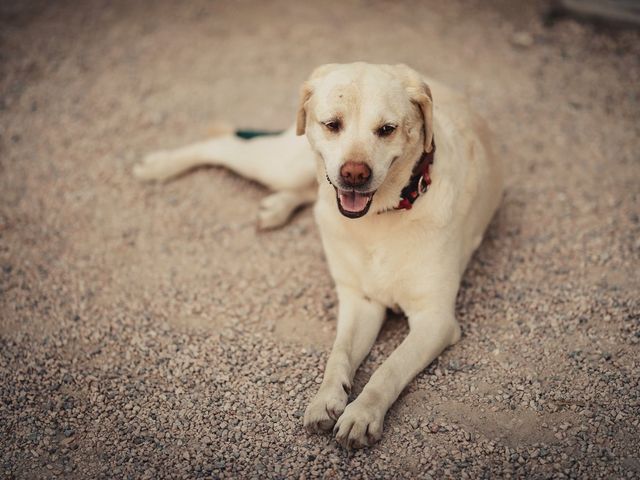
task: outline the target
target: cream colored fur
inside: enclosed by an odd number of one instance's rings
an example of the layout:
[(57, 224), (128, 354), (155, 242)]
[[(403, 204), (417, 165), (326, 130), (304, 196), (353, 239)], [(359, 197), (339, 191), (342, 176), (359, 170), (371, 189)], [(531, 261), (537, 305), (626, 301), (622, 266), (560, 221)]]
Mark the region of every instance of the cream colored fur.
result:
[[(303, 86), (296, 127), (277, 137), (261, 137), (246, 142), (229, 135), (176, 150), (151, 153), (134, 171), (140, 179), (164, 180), (201, 164), (221, 165), (268, 186), (276, 192), (263, 200), (258, 220), (261, 227), (268, 228), (283, 225), (298, 206), (313, 202), (316, 196), (315, 215), (339, 299), (337, 337), (327, 363), (322, 384), (304, 414), (304, 425), (311, 431), (334, 430), (337, 440), (346, 447), (363, 447), (381, 438), (385, 414), (407, 384), (445, 349), (461, 338), (454, 307), (461, 277), (499, 203), (502, 189), (502, 173), (499, 160), (492, 151), (486, 128), (461, 97), (433, 81), (425, 79), (406, 66), (357, 64), (320, 66)], [(402, 309), (408, 317), (410, 332), (403, 342), (377, 370), (357, 398), (348, 404), (348, 397), (357, 368), (368, 353), (383, 322), (386, 308)], [(338, 183), (340, 166), (352, 159), (366, 162), (372, 170), (371, 185), (377, 189), (368, 214), (354, 220), (340, 215), (334, 189), (326, 178)], [(433, 182), (427, 193), (416, 201), (411, 210), (393, 210), (417, 160), (430, 146), (431, 134), (435, 140), (436, 153), (431, 175)], [(392, 136), (381, 140), (373, 133), (380, 122), (391, 122), (399, 126)], [(338, 114), (345, 127), (339, 134), (329, 132), (322, 123)], [(307, 140), (294, 134), (306, 132)]]

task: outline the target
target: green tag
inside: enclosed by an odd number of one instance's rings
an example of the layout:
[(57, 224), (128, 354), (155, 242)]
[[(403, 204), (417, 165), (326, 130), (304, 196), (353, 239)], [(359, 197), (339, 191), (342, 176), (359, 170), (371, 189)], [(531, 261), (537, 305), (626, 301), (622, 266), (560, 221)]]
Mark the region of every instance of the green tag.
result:
[(256, 137), (265, 136), (271, 136), (278, 135), (283, 133), (283, 131), (273, 131), (259, 130), (243, 129), (239, 129), (235, 131), (235, 135), (240, 138), (245, 139), (251, 139)]

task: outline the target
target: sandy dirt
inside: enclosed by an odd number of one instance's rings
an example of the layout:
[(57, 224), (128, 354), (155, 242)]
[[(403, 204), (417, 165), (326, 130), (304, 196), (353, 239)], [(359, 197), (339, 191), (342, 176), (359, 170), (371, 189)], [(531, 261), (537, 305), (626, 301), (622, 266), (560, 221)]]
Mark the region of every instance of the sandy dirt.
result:
[[(472, 1), (420, 2), (97, 1), (0, 2), (0, 476), (7, 478), (508, 478), (640, 478), (640, 156), (640, 33), (597, 30), (570, 20), (544, 27), (545, 2)], [(383, 440), (373, 448), (346, 454), (331, 437), (306, 434), (300, 417), (318, 385), (336, 327), (336, 299), (310, 210), (304, 210), (284, 229), (268, 233), (255, 231), (255, 215), (266, 190), (218, 168), (201, 169), (165, 185), (141, 185), (130, 175), (133, 164), (149, 150), (179, 146), (205, 137), (213, 122), (222, 119), (244, 127), (279, 129), (292, 123), (299, 84), (318, 63), (358, 60), (409, 64), (459, 89), (489, 120), (509, 169), (504, 203), (466, 273), (456, 307), (464, 338), (412, 382), (387, 415)], [(405, 320), (391, 316), (357, 376), (353, 396), (407, 333)]]

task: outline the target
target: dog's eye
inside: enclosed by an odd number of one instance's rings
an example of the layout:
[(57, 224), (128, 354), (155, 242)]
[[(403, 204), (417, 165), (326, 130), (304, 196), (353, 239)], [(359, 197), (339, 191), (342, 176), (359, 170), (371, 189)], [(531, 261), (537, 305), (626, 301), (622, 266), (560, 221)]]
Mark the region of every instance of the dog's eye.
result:
[(330, 131), (334, 133), (335, 133), (339, 132), (342, 126), (342, 124), (340, 120), (331, 120), (323, 123), (324, 126)]
[(377, 135), (381, 137), (385, 137), (390, 135), (391, 134), (396, 130), (397, 126), (392, 124), (385, 124), (376, 131)]

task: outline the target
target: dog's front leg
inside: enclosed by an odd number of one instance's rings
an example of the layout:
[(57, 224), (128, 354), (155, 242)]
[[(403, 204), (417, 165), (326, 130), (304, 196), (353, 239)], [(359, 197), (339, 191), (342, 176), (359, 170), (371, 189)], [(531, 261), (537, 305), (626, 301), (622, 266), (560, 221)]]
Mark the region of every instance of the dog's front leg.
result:
[(385, 307), (377, 302), (367, 299), (359, 292), (347, 287), (338, 286), (337, 290), (339, 302), (339, 308), (336, 339), (325, 369), (324, 378), (319, 390), (305, 411), (304, 420), (304, 425), (310, 432), (329, 431), (343, 412), (347, 403), (353, 377), (358, 367), (370, 350), (383, 322), (385, 313)]
[(381, 438), (384, 418), (388, 410), (408, 383), (440, 354), (444, 349), (458, 341), (460, 337), (460, 329), (452, 312), (427, 311), (409, 318), (410, 332), (401, 344), (379, 368), (373, 375), (357, 399), (347, 406), (344, 412), (339, 418), (334, 429), (337, 441), (346, 448), (360, 448), (374, 443)]

